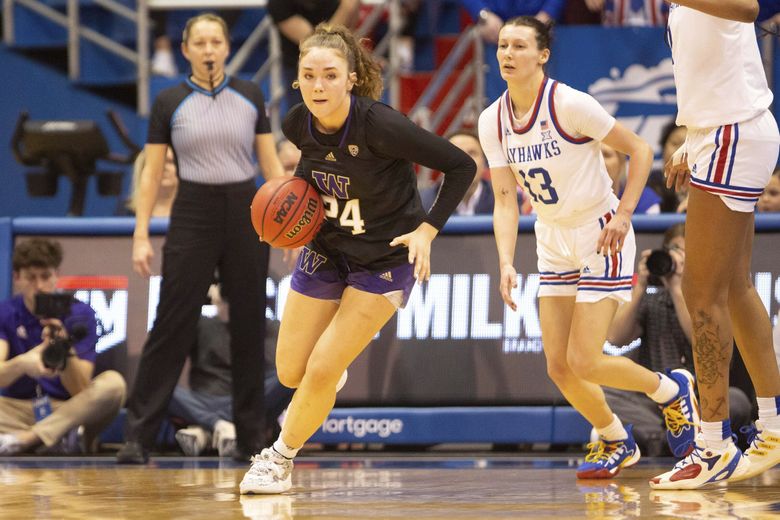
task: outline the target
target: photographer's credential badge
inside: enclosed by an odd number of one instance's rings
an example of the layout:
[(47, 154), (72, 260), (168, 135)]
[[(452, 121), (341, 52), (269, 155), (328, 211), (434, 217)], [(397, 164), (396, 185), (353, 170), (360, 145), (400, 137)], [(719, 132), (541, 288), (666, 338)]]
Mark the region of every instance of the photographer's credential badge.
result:
[(39, 422), (48, 416), (52, 413), (51, 403), (48, 395), (43, 394), (40, 385), (36, 385), (36, 397), (33, 401), (33, 410), (36, 422)]

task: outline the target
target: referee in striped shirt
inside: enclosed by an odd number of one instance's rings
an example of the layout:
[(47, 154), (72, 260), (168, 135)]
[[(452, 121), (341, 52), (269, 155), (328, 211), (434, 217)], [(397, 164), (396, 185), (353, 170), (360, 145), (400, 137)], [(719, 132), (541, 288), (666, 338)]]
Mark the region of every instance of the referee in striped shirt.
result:
[(149, 239), (150, 212), (157, 195), (167, 146), (174, 148), (181, 184), (172, 210), (168, 234), (163, 249), (162, 282), (156, 320), (142, 351), (133, 388), (129, 398), (125, 444), (116, 455), (119, 463), (146, 463), (160, 425), (190, 349), (196, 339), (196, 329), (202, 305), (216, 268), (223, 286), (223, 294), (230, 303), (230, 327), (233, 394), (233, 418), (237, 434), (237, 459), (246, 460), (264, 446), (263, 400), (265, 292), (269, 249), (259, 242), (250, 222), (249, 209), (255, 190), (254, 151), (266, 180), (284, 174), (275, 149), (261, 91), (254, 83), (226, 76), (223, 68), (229, 52), (229, 32), (223, 19), (213, 14), (203, 14), (188, 20), (183, 33), (182, 52), (191, 65), (192, 73), (183, 83), (161, 92), (153, 105), (145, 149), (147, 160), (141, 176), (132, 257), (135, 272), (148, 278), (153, 251)]

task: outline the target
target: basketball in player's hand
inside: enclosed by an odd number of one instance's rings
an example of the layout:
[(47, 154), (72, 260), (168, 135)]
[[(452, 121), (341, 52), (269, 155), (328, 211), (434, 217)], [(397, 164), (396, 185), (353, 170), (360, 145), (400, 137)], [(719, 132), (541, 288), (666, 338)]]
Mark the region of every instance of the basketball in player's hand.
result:
[(251, 218), (254, 228), (261, 240), (276, 248), (294, 248), (302, 246), (312, 240), (324, 222), (325, 211), (321, 197), (311, 184), (302, 178), (285, 176), (271, 179), (262, 185), (255, 195), (251, 205)]

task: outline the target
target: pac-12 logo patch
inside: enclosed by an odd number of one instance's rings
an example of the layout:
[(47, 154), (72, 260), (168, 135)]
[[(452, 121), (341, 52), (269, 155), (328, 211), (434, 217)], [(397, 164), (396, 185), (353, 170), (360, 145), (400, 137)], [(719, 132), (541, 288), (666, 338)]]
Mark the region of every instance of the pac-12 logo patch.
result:
[(354, 157), (356, 157), (358, 155), (359, 151), (359, 147), (356, 145), (350, 145), (352, 144), (348, 145), (348, 150), (350, 154)]

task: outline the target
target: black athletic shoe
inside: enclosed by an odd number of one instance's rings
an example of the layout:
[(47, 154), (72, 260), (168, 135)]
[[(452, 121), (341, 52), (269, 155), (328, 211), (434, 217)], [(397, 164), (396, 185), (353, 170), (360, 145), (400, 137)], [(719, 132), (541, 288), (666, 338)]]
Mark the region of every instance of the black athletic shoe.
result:
[(148, 452), (144, 449), (140, 443), (133, 441), (127, 441), (116, 454), (117, 463), (122, 464), (145, 464), (148, 462), (149, 458)]

